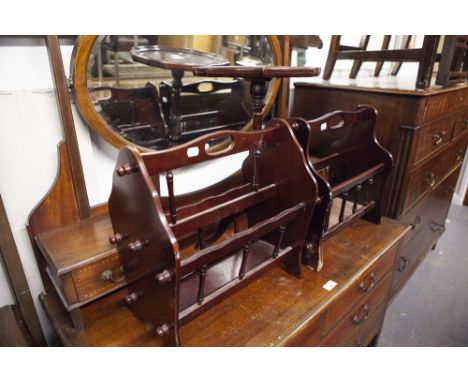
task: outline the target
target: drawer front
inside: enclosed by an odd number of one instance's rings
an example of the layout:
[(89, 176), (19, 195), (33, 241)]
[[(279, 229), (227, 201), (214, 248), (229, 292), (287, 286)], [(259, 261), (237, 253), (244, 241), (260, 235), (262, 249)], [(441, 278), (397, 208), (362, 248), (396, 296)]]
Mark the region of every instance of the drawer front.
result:
[(446, 94), (439, 94), (441, 95), (430, 96), (427, 98), (423, 121), (426, 122), (436, 118), (444, 113), (445, 108), (447, 104), (446, 103)]
[(345, 346), (356, 347), (368, 346), (371, 342), (378, 334), (382, 325), (385, 316), (386, 304), (382, 304), (376, 311), (372, 318), (362, 325), (351, 339)]
[(326, 333), (330, 332), (342, 318), (346, 315), (358, 304), (360, 300), (372, 294), (374, 290), (379, 289), (380, 286), (384, 281), (387, 275), (392, 271), (395, 260), (398, 245), (395, 245), (388, 251), (374, 264), (355, 281), (350, 288), (349, 287), (337, 302), (330, 306), (325, 331)]
[(432, 192), (429, 195), (418, 202), (405, 214), (400, 217), (398, 221), (404, 224), (411, 226), (411, 231), (406, 235), (402, 241), (402, 246), (409, 242), (412, 238), (425, 224), (429, 222), (432, 216), (445, 207), (449, 206), (451, 200), (457, 183), (459, 173), (459, 169), (455, 171), (448, 177)]
[(445, 102), (444, 109), (449, 112), (452, 112), (458, 110), (463, 107), (468, 105), (468, 92), (466, 88), (455, 91), (447, 93), (445, 97)]
[(445, 113), (453, 112), (460, 109), (465, 106), (468, 106), (468, 92), (466, 88), (462, 89), (428, 97), (425, 111), (424, 116), (424, 121), (429, 121), (438, 117)]
[(382, 313), (381, 307), (384, 306), (389, 293), (392, 280), (392, 274), (389, 273), (376, 289), (375, 289), (365, 298), (360, 301), (349, 313), (345, 315), (344, 319), (335, 329), (330, 332), (320, 344), (320, 346), (344, 346), (349, 343), (356, 334), (361, 330), (366, 330), (362, 328), (367, 328), (369, 323), (373, 321), (376, 316), (380, 317)]
[(301, 331), (287, 346), (316, 346), (345, 317), (362, 299), (366, 298), (380, 288), (386, 278), (392, 271), (398, 244), (392, 247), (355, 281), (345, 292), (313, 321), (308, 325), (307, 329)]
[(79, 301), (84, 302), (102, 295), (110, 291), (118, 288), (126, 284), (126, 280), (121, 270), (121, 265), (118, 254), (114, 254), (110, 256), (85, 266), (72, 272), (73, 278)]
[(419, 168), (409, 174), (408, 184), (405, 192), (403, 204), (401, 210), (403, 215), (422, 197), (437, 187), (438, 183), (443, 179), (456, 167), (460, 165), (463, 161), (468, 141), (468, 135), (448, 146), (439, 156), (433, 158)]
[(445, 221), (458, 178), (460, 168), (455, 171), (446, 179), (431, 193), (412, 208), (410, 212), (399, 219), (400, 222), (412, 225), (412, 230), (404, 239), (402, 243), (401, 248), (396, 257), (396, 261), (394, 267), (394, 278), (392, 288), (392, 294), (405, 282), (422, 257), (426, 254), (444, 231), (445, 227)]
[(468, 132), (468, 109), (465, 109), (460, 112), (456, 114), (455, 119), (453, 132), (452, 139), (456, 138), (462, 134), (466, 132)]
[(424, 125), (415, 131), (415, 134), (413, 146), (415, 150), (413, 164), (414, 166), (418, 164), (423, 160), (434, 152), (448, 145), (451, 139), (454, 122), (454, 117), (448, 117), (426, 125)]

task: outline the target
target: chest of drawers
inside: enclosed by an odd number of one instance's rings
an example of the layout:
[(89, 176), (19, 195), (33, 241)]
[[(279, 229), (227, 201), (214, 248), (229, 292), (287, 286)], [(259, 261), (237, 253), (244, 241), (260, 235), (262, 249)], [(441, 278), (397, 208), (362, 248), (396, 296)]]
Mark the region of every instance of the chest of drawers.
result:
[(409, 225), (413, 228), (402, 244), (402, 249), (395, 265), (395, 279), (392, 287), (394, 292), (404, 283), (425, 253), (433, 247), (444, 230), (445, 221), (468, 143), (468, 85), (442, 89), (413, 90), (395, 83), (392, 87), (378, 79), (372, 85), (351, 83), (341, 84), (300, 82), (295, 84), (294, 103), (292, 115), (310, 119), (338, 109), (351, 110), (360, 104), (370, 104), (378, 110), (378, 116), (375, 132), (380, 143), (392, 153), (394, 161), (394, 167), (385, 188), (384, 195), (384, 214)]

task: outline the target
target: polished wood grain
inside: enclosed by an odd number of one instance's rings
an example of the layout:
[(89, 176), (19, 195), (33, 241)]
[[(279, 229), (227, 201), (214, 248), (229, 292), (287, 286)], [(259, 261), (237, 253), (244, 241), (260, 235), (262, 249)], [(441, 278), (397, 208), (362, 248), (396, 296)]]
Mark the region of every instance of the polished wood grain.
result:
[(117, 253), (116, 248), (110, 243), (108, 239), (112, 234), (112, 228), (108, 213), (104, 213), (92, 218), (81, 220), (77, 220), (54, 229), (48, 230), (37, 235), (36, 241), (43, 254), (47, 257), (49, 264), (54, 267), (53, 270), (59, 275), (66, 273), (113, 254)]
[(402, 200), (398, 210), (402, 214), (406, 213), (417, 201), (424, 197), (427, 193), (436, 188), (445, 177), (449, 173), (456, 167), (460, 166), (464, 158), (468, 142), (468, 135), (465, 135), (449, 146), (438, 155), (433, 157), (415, 170), (411, 172), (403, 187), (403, 192), (405, 196)]
[[(247, 286), (228, 297), (217, 305), (180, 328), (181, 342), (187, 346), (278, 346), (294, 344), (301, 334), (311, 327), (317, 327), (317, 318), (353, 285), (359, 280), (369, 283), (369, 272), (379, 261), (395, 247), (407, 231), (406, 227), (385, 217), (379, 226), (363, 221), (358, 221), (355, 225), (348, 227), (324, 244), (324, 248), (328, 260), (321, 273), (316, 273), (304, 268), (304, 279), (297, 279), (276, 267), (261, 276)], [(124, 307), (119, 307), (117, 293), (105, 298), (99, 308), (84, 308), (85, 331), (79, 332), (74, 330), (69, 318), (56, 296), (49, 294), (41, 297), (43, 305), (63, 343), (68, 346), (157, 346), (161, 343), (152, 333), (151, 329), (139, 321)], [(321, 287), (329, 280), (337, 281), (337, 286), (329, 292)], [(386, 259), (383, 268), (389, 266)]]
[(71, 178), (74, 190), (80, 219), (89, 217), (91, 213), (84, 177), (78, 143), (75, 130), (69, 93), (68, 84), (65, 74), (58, 36), (49, 35), (45, 37), (50, 62), (58, 108), (62, 126), (64, 139), (67, 145), (67, 153), (69, 160), (71, 174)]
[[(344, 346), (350, 342), (350, 341), (362, 327), (368, 324), (368, 320), (373, 320), (375, 315), (381, 322), (383, 319), (385, 309), (381, 309), (384, 306), (389, 292), (392, 279), (392, 275), (390, 272), (371, 294), (357, 304), (352, 311), (345, 315), (345, 318), (340, 325), (336, 328), (332, 334), (323, 340), (320, 344), (320, 346)], [(378, 330), (374, 331), (374, 335), (378, 334)]]
[[(377, 115), (376, 110), (369, 106), (361, 105), (354, 111), (336, 111), (312, 120), (306, 120), (299, 118), (291, 118), (291, 126), (303, 149), (309, 166), (317, 179), (319, 188), (320, 202), (316, 208), (309, 232), (303, 261), (308, 265), (319, 271), (323, 265), (323, 255), (320, 248), (321, 242), (361, 217), (378, 224), (382, 214), (382, 195), (384, 184), (392, 167), (392, 155), (377, 142), (374, 131)], [(333, 202), (341, 201), (341, 207), (338, 219), (332, 224), (331, 214)], [(349, 203), (353, 204), (351, 210), (346, 208)], [(326, 169), (326, 175), (321, 175), (322, 169)]]
[(422, 162), (426, 158), (445, 147), (449, 144), (452, 133), (452, 129), (454, 125), (453, 118), (449, 118), (435, 121), (421, 126), (415, 130), (413, 137), (415, 148), (412, 160), (414, 166), (416, 166)]
[(468, 131), (468, 107), (466, 108), (455, 115), (455, 121), (453, 131), (452, 139), (454, 139), (465, 132)]

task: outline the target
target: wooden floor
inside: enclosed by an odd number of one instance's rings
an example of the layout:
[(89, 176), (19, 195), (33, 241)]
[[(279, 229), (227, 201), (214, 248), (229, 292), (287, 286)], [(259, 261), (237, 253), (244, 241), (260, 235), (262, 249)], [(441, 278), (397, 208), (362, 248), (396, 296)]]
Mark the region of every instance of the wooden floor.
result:
[(430, 252), (388, 308), (380, 337), (377, 346), (468, 346), (468, 207), (452, 205), (448, 218), (446, 231), (439, 241), (434, 251)]

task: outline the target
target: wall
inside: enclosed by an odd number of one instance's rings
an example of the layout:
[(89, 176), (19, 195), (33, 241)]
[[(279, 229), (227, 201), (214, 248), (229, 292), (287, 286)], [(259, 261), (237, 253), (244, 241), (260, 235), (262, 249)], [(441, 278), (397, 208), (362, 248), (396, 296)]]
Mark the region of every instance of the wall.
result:
[[(53, 183), (57, 170), (57, 145), (62, 138), (62, 133), (55, 98), (47, 53), (41, 39), (11, 38), (0, 38), (0, 116), (0, 190), (32, 295), (35, 301), (42, 325), (47, 338), (51, 340), (53, 336), (50, 326), (37, 298), (43, 288), (25, 226), (30, 212), (47, 192)], [(82, 124), (74, 108), (77, 133), (84, 166), (86, 183), (91, 203), (95, 204), (107, 199), (116, 151), (90, 135), (89, 130)], [(71, 45), (62, 46), (65, 66), (68, 71), (72, 49)], [(11, 298), (2, 292), (0, 296), (0, 306), (11, 303)], [(5, 278), (1, 274), (0, 283)]]

